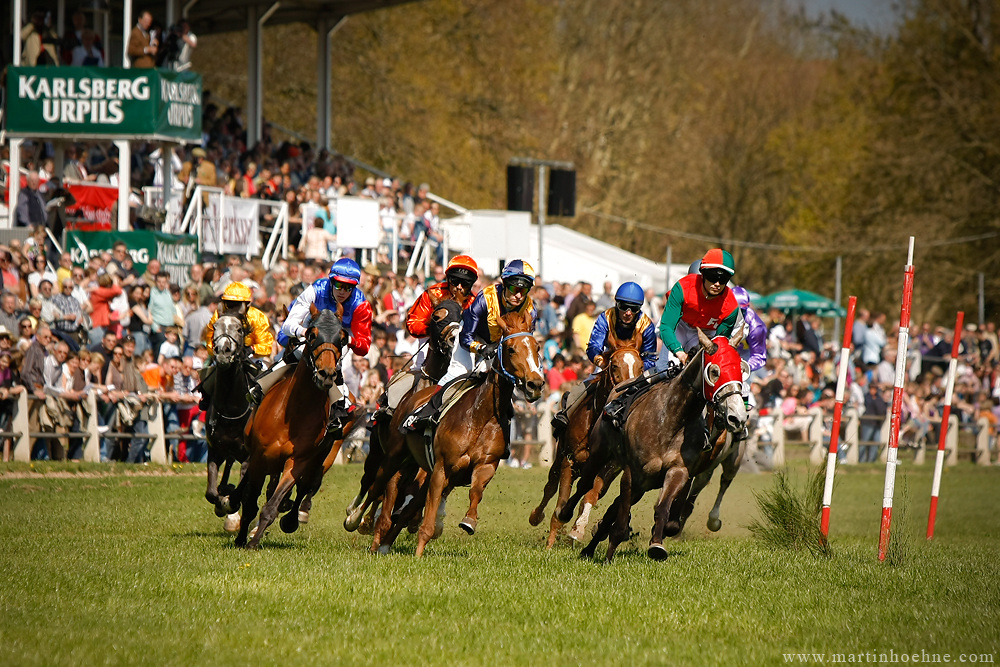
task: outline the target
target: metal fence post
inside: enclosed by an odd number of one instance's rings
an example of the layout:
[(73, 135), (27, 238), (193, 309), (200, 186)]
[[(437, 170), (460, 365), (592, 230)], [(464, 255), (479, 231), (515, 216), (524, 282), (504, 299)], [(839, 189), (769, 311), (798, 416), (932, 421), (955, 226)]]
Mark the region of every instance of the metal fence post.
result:
[(547, 468), (552, 466), (554, 459), (555, 445), (552, 436), (551, 420), (552, 416), (552, 409), (551, 404), (547, 401), (543, 401), (542, 408), (537, 429), (537, 435), (539, 440), (542, 444), (539, 454), (539, 465)]
[(810, 461), (812, 465), (820, 466), (825, 462), (827, 453), (827, 447), (824, 447), (823, 438), (823, 429), (824, 413), (822, 408), (815, 407), (808, 410), (812, 418), (808, 430), (809, 443), (811, 447), (810, 456)]
[(947, 451), (946, 465), (951, 466), (957, 465), (958, 461), (959, 420), (956, 414), (952, 414), (949, 419), (948, 430), (946, 438), (946, 453)]
[(14, 461), (26, 462), (30, 462), (31, 458), (31, 439), (29, 436), (29, 407), (28, 392), (25, 391), (19, 394), (17, 402), (17, 411), (12, 420), (12, 431), (21, 434), (15, 439), (14, 456)]
[(83, 399), (86, 405), (87, 415), (87, 419), (81, 430), (88, 434), (85, 440), (83, 457), (85, 462), (100, 462), (100, 436), (98, 428), (96, 392), (90, 390)]
[(166, 444), (162, 406), (157, 400), (154, 406), (150, 410), (151, 416), (147, 424), (148, 428), (148, 433), (152, 439), (150, 455), (151, 462), (163, 465), (169, 465), (171, 457)]
[(990, 458), (989, 442), (990, 436), (990, 423), (987, 418), (981, 417), (977, 422), (978, 432), (976, 438), (976, 444), (975, 459), (977, 465), (991, 465)]
[(850, 465), (857, 465), (859, 462), (859, 437), (860, 415), (857, 408), (852, 407), (847, 409), (846, 416), (847, 417), (843, 442), (845, 447), (847, 447), (846, 456), (844, 463)]
[(772, 456), (772, 469), (785, 466), (785, 438), (784, 417), (780, 410), (776, 408), (772, 433), (772, 445), (773, 449)]

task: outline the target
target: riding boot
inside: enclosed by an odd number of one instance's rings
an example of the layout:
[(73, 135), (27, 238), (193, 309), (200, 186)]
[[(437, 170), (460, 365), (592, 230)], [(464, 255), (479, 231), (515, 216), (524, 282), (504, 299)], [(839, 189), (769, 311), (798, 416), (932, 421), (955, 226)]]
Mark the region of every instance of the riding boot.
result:
[(429, 426), (435, 423), (438, 411), (440, 409), (443, 396), (442, 387), (437, 386), (434, 393), (428, 401), (409, 416), (406, 419), (399, 430), (404, 433), (422, 431), (421, 426)]

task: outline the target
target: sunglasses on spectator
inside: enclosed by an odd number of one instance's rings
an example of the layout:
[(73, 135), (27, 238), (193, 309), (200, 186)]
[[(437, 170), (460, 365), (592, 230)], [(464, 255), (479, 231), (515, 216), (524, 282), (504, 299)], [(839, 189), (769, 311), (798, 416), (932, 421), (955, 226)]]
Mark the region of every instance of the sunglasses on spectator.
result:
[(728, 272), (721, 270), (711, 270), (702, 272), (702, 276), (705, 281), (709, 283), (720, 284), (724, 285), (728, 283), (731, 277)]
[(624, 312), (628, 312), (637, 313), (641, 310), (641, 305), (622, 302), (617, 302), (617, 308)]
[(32, 325), (30, 324), (22, 324), (21, 326), (20, 324), (20, 329), (29, 329), (29, 331), (32, 327)]
[(529, 286), (513, 284), (506, 285), (506, 291), (512, 296), (525, 295), (530, 290)]
[(333, 285), (334, 289), (341, 290), (349, 290), (353, 289), (354, 285), (350, 283), (334, 280)]

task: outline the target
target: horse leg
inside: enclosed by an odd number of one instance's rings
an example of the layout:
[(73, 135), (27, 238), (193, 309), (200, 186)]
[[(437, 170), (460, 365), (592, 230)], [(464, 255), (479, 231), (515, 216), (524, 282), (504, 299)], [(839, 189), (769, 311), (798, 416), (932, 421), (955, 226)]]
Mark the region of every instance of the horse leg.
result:
[(206, 500), (211, 504), (216, 507), (216, 512), (219, 517), (223, 515), (218, 513), (219, 509), (218, 504), (219, 499), (218, 488), (218, 481), (219, 463), (221, 459), (215, 448), (209, 448), (207, 467), (207, 486), (205, 494)]
[(481, 464), (474, 469), (472, 476), (472, 481), (469, 495), (470, 501), (470, 506), (463, 520), (459, 523), (459, 527), (471, 535), (475, 533), (478, 521), (478, 506), (482, 499), (485, 489), (495, 474), (496, 470), (496, 464)]
[(597, 546), (604, 540), (608, 538), (620, 505), (624, 500), (620, 494), (612, 503), (606, 511), (605, 515), (598, 524), (591, 541), (582, 549), (579, 558), (593, 558)]
[(258, 472), (255, 468), (248, 468), (241, 480), (238, 491), (242, 500), (243, 511), (240, 517), (240, 525), (239, 532), (235, 540), (235, 547), (246, 547), (249, 528), (258, 511), (258, 500), (264, 485), (266, 475), (262, 472)]
[(558, 463), (550, 467), (546, 483), (543, 488), (543, 495), (539, 504), (531, 513), (529, 517), (529, 525), (534, 526), (539, 525), (544, 518), (544, 510), (545, 508), (556, 491), (561, 489), (561, 481), (564, 475), (562, 470), (570, 465), (569, 460), (558, 451), (556, 457)]
[(606, 555), (606, 561), (611, 562), (618, 545), (628, 539), (630, 535), (630, 510), (635, 501), (631, 481), (631, 468), (625, 467), (621, 476), (618, 511), (613, 524), (609, 530), (609, 544)]
[(286, 465), (282, 475), (276, 481), (272, 475), (271, 494), (261, 511), (258, 526), (255, 534), (247, 546), (252, 549), (257, 548), (265, 532), (277, 516), (281, 504), (297, 481), (293, 473), (294, 460), (290, 460)]
[(400, 480), (402, 473), (397, 470), (388, 480), (382, 498), (382, 509), (374, 525), (371, 552), (387, 553), (391, 543), (383, 545), (383, 539), (393, 526), (392, 513), (397, 499)]
[[(387, 461), (375, 469), (372, 480), (366, 484), (364, 476), (361, 483), (362, 490), (347, 508), (348, 514), (344, 522), (344, 527), (349, 533), (358, 529), (366, 512), (384, 493), (389, 479), (394, 475), (397, 468), (393, 465), (391, 473), (388, 468)], [(367, 470), (364, 475), (368, 475)]]
[(562, 507), (566, 502), (572, 489), (573, 473), (573, 469), (572, 462), (567, 458), (563, 456), (559, 471), (560, 472), (557, 502), (556, 505), (557, 509), (553, 511), (550, 521), (550, 531), (546, 545), (546, 549), (551, 549), (554, 545), (559, 532), (563, 529), (564, 523), (559, 520), (558, 513), (558, 508)]
[(443, 459), (439, 457), (435, 464), (433, 472), (430, 477), (427, 487), (426, 501), (424, 507), (424, 517), (418, 532), (418, 539), (415, 554), (417, 558), (422, 557), (424, 549), (428, 541), (433, 537), (437, 511), (444, 491), (448, 484), (447, 476), (445, 472)]
[(743, 447), (733, 447), (733, 452), (722, 463), (722, 473), (720, 477), (720, 488), (714, 505), (711, 511), (707, 522), (707, 526), (711, 531), (716, 532), (721, 529), (722, 525), (720, 517), (720, 511), (722, 500), (731, 483), (740, 469), (740, 464), (743, 457)]
[[(678, 466), (669, 469), (664, 476), (664, 481), (654, 511), (654, 523), (653, 532), (648, 551), (649, 557), (655, 560), (665, 560), (668, 554), (662, 543), (669, 517), (672, 503), (688, 481), (688, 472), (686, 468)], [(680, 530), (676, 522), (668, 522), (672, 524), (671, 529)]]
[(568, 536), (576, 541), (583, 540), (588, 524), (591, 510), (606, 493), (619, 471), (617, 464), (609, 460), (601, 469), (598, 475), (593, 478), (592, 486), (583, 496), (583, 503), (580, 514)]
[(346, 514), (351, 516), (365, 498), (369, 494), (384, 460), (384, 454), (381, 444), (380, 426), (376, 426), (372, 431), (369, 447), (369, 453), (363, 464), (363, 474), (360, 481), (358, 494), (346, 509)]
[(236, 487), (228, 482), (234, 460), (231, 458), (226, 458), (224, 468), (219, 478), (220, 484), (217, 490), (218, 498), (216, 510), (216, 514), (220, 516), (223, 514), (229, 515), (235, 511), (232, 506), (231, 496), (235, 492)]
[(300, 523), (300, 509), (305, 498), (309, 496), (312, 486), (305, 487), (301, 482), (296, 485), (295, 490), (296, 496), (291, 509), (280, 518), (279, 523), (279, 527), (284, 533), (289, 534), (296, 532)]

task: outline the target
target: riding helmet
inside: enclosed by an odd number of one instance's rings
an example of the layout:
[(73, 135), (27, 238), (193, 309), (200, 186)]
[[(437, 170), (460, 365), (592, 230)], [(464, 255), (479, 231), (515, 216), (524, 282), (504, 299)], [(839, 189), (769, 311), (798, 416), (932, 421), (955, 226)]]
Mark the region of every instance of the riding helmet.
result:
[(239, 282), (233, 282), (227, 286), (221, 298), (224, 301), (247, 302), (252, 301), (252, 292), (247, 286)]
[(616, 302), (620, 302), (633, 305), (641, 306), (644, 301), (644, 292), (641, 286), (634, 282), (626, 282), (620, 286), (616, 292), (615, 297)]
[(704, 271), (712, 269), (720, 269), (727, 272), (732, 276), (735, 272), (735, 265), (732, 255), (727, 251), (717, 248), (708, 251), (702, 259), (701, 264), (700, 271)]
[(688, 275), (699, 274), (701, 270), (701, 264), (702, 260), (698, 259), (691, 263), (690, 267), (689, 265)]
[(733, 285), (731, 289), (735, 297), (740, 308), (747, 308), (750, 304), (750, 298), (749, 293), (743, 286)]
[(360, 282), (361, 270), (358, 264), (353, 260), (349, 258), (341, 258), (332, 265), (329, 275), (330, 280), (334, 280), (345, 283), (356, 285)]
[(517, 259), (509, 262), (505, 265), (501, 273), (501, 280), (504, 285), (518, 285), (528, 287), (534, 286), (535, 272), (532, 266), (526, 261)]
[(445, 272), (447, 277), (452, 278), (452, 277), (472, 283), (478, 279), (478, 266), (474, 259), (466, 255), (458, 255), (451, 259)]

